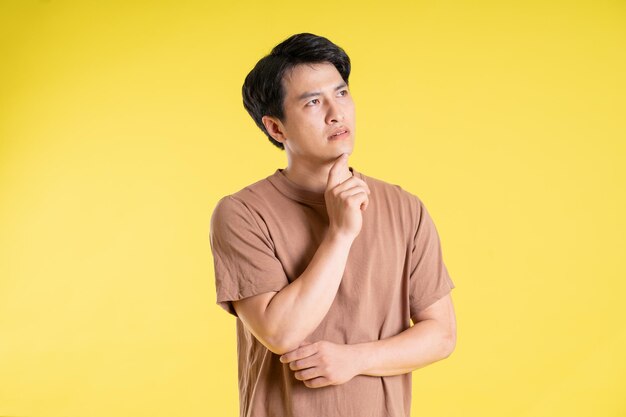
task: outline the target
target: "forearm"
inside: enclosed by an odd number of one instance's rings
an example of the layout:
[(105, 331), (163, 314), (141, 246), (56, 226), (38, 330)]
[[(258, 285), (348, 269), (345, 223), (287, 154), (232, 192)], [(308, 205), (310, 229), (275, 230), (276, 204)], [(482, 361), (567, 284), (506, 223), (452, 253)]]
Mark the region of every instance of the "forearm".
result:
[(359, 364), (360, 374), (374, 376), (387, 376), (407, 373), (445, 358), (450, 355), (454, 347), (451, 335), (435, 320), (422, 320), (399, 334), (386, 339), (352, 345), (355, 350), (355, 357)]
[(306, 269), (300, 276), (274, 296), (265, 310), (265, 320), (272, 325), (271, 333), (276, 346), (280, 346), (282, 350), (286, 352), (297, 348), (307, 336), (315, 330), (327, 313), (335, 297), (343, 275), (353, 239), (346, 238), (341, 235), (328, 233), (323, 240)]

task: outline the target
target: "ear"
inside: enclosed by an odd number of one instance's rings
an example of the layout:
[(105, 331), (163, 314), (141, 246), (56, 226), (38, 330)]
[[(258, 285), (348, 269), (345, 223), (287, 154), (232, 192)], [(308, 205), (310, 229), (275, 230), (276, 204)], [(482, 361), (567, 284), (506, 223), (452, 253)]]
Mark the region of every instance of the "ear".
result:
[(263, 116), (262, 121), (267, 131), (272, 137), (272, 138), (281, 143), (284, 143), (286, 139), (284, 132), (284, 127), (281, 121), (276, 118), (272, 116)]

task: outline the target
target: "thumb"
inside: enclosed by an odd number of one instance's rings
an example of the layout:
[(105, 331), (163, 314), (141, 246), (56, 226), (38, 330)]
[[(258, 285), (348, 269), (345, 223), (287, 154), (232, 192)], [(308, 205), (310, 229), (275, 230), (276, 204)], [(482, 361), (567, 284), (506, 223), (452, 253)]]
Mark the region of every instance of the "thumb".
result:
[(339, 185), (340, 174), (342, 170), (347, 164), (348, 154), (343, 153), (340, 157), (336, 159), (331, 168), (328, 175), (327, 184), (327, 189), (331, 189)]

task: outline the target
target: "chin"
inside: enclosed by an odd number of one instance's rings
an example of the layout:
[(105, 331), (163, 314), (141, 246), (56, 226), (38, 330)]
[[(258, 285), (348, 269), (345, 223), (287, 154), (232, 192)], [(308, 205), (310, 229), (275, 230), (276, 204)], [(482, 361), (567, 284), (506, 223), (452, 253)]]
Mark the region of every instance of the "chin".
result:
[(341, 153), (346, 153), (350, 156), (353, 152), (354, 148), (353, 144), (346, 144), (346, 146), (342, 146), (340, 150), (341, 150)]
[(334, 161), (338, 158), (343, 154), (345, 153), (349, 156), (351, 156), (353, 152), (352, 148), (347, 148), (345, 149), (340, 149), (333, 153), (331, 157), (330, 155), (329, 161), (331, 162)]
[(327, 157), (329, 160), (333, 160), (339, 157), (345, 153), (349, 155), (353, 154), (354, 144), (350, 141), (346, 141), (342, 143), (337, 143), (331, 144), (332, 148), (328, 149)]

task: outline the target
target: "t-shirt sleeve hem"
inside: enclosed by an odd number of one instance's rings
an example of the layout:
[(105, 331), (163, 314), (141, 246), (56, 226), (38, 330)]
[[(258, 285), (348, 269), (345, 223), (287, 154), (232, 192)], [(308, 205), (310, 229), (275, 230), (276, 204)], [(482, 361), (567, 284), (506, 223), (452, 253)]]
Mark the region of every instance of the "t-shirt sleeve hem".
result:
[(420, 300), (418, 304), (411, 304), (411, 311), (412, 312), (411, 319), (417, 315), (418, 313), (427, 308), (446, 295), (450, 293), (455, 286), (451, 279), (447, 279), (448, 285), (440, 288), (439, 290), (424, 298)]
[(222, 308), (233, 316), (238, 317), (237, 313), (232, 304), (232, 301), (236, 301), (269, 292), (278, 292), (283, 289), (286, 285), (282, 283), (276, 283), (260, 287), (249, 288), (251, 287), (244, 288), (236, 294), (230, 295), (225, 294), (217, 297), (217, 304)]

